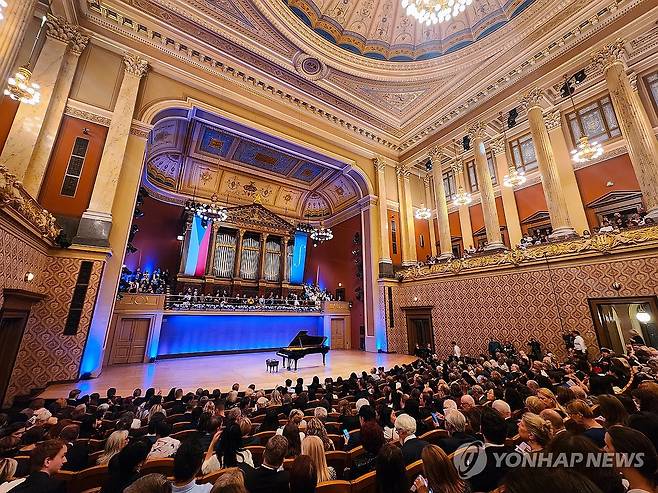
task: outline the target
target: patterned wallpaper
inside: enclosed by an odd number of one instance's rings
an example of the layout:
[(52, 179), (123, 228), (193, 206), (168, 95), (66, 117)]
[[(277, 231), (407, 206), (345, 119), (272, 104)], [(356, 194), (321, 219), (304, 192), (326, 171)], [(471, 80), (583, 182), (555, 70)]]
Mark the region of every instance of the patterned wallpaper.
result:
[[(31, 389), (45, 387), (49, 382), (76, 379), (90, 323), (103, 265), (101, 261), (95, 260), (78, 332), (75, 336), (63, 336), (63, 330), (82, 259), (47, 256), (46, 251), (31, 246), (0, 223), (0, 288), (24, 289), (45, 294), (47, 298), (33, 306), (23, 337), (6, 395), (4, 404), (8, 404), (16, 395), (29, 393)], [(33, 271), (36, 275), (34, 284), (24, 283), (23, 276), (26, 271)]]
[(566, 330), (579, 330), (590, 347), (598, 345), (587, 299), (592, 298), (617, 296), (611, 286), (615, 280), (623, 284), (618, 296), (638, 296), (658, 294), (658, 257), (655, 251), (631, 256), (612, 255), (596, 257), (584, 266), (565, 262), (551, 264), (550, 273), (545, 264), (522, 270), (495, 271), (474, 276), (452, 276), (437, 280), (404, 282), (393, 287), (394, 318), (395, 329), (386, 328), (389, 351), (404, 353), (408, 352), (406, 320), (402, 307), (432, 306), (432, 319), (436, 351), (445, 357), (451, 352), (450, 343), (453, 339), (460, 345), (463, 354), (478, 354), (486, 351), (489, 336), (502, 341), (511, 340), (518, 349), (527, 350), (527, 341), (534, 335), (544, 348), (563, 355), (561, 319)]

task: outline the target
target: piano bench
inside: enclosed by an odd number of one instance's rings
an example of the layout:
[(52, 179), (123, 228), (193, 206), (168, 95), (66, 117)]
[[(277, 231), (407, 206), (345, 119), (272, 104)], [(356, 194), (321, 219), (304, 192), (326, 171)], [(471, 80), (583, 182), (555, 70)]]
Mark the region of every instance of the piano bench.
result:
[(268, 372), (278, 372), (279, 361), (275, 359), (266, 359), (266, 367)]

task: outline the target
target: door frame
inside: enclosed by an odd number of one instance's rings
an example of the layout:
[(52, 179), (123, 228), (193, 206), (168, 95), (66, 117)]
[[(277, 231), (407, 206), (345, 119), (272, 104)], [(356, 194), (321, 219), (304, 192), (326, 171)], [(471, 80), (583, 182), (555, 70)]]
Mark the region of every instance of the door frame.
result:
[(595, 298), (587, 298), (591, 317), (594, 327), (599, 347), (611, 347), (612, 344), (607, 329), (601, 323), (599, 316), (598, 306), (608, 304), (646, 304), (650, 305), (654, 314), (658, 314), (658, 296), (654, 295), (646, 295), (642, 296), (615, 297)]
[(410, 337), (409, 337), (411, 326), (410, 321), (415, 318), (428, 318), (430, 325), (430, 334), (431, 346), (434, 352), (436, 349), (432, 313), (433, 305), (428, 305), (424, 306), (414, 306), (400, 307), (405, 315), (405, 319), (407, 340), (407, 344), (408, 354), (413, 354), (413, 348), (411, 346)]
[(149, 354), (149, 348), (153, 345), (159, 343), (159, 329), (162, 321), (158, 325), (158, 318), (163, 318), (154, 313), (150, 314), (126, 312), (114, 315), (111, 327), (111, 334), (107, 334), (110, 344), (105, 357), (103, 366), (116, 366), (111, 364), (115, 341), (118, 333), (116, 329), (124, 319), (138, 319), (149, 320), (149, 327), (144, 354), (142, 360), (143, 364), (151, 362), (151, 358)]

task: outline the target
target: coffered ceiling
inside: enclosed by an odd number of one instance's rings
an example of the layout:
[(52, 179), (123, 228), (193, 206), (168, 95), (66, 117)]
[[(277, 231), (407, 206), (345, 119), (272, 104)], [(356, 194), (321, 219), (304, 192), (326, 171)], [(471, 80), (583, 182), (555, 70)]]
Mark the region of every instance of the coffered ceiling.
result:
[[(203, 68), (210, 77), (229, 77), (263, 96), (311, 113), (315, 117), (352, 132), (371, 146), (382, 147), (392, 155), (404, 156), (474, 109), (486, 105), (541, 67), (551, 63), (622, 16), (635, 20), (634, 11), (645, 9), (653, 0), (474, 0), (468, 10), (449, 22), (427, 28), (419, 26), (398, 7), (399, 0), (57, 0), (74, 4), (78, 22), (85, 28), (122, 41), (137, 50), (147, 46), (162, 52), (162, 59)], [(291, 179), (300, 179), (298, 163), (288, 163)]]

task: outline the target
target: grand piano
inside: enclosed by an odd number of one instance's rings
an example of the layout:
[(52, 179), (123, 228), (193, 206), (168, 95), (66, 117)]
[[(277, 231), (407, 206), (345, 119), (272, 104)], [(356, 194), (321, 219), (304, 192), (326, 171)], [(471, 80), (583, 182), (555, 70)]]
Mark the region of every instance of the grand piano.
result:
[(294, 359), (294, 369), (297, 370), (298, 360), (309, 354), (322, 353), (323, 365), (325, 365), (325, 357), (330, 348), (324, 344), (328, 338), (325, 336), (314, 336), (308, 335), (306, 329), (298, 332), (296, 336), (292, 340), (287, 347), (281, 348), (276, 354), (283, 358), (282, 366), (286, 367), (286, 357), (288, 360), (287, 369), (291, 370), (291, 363)]

